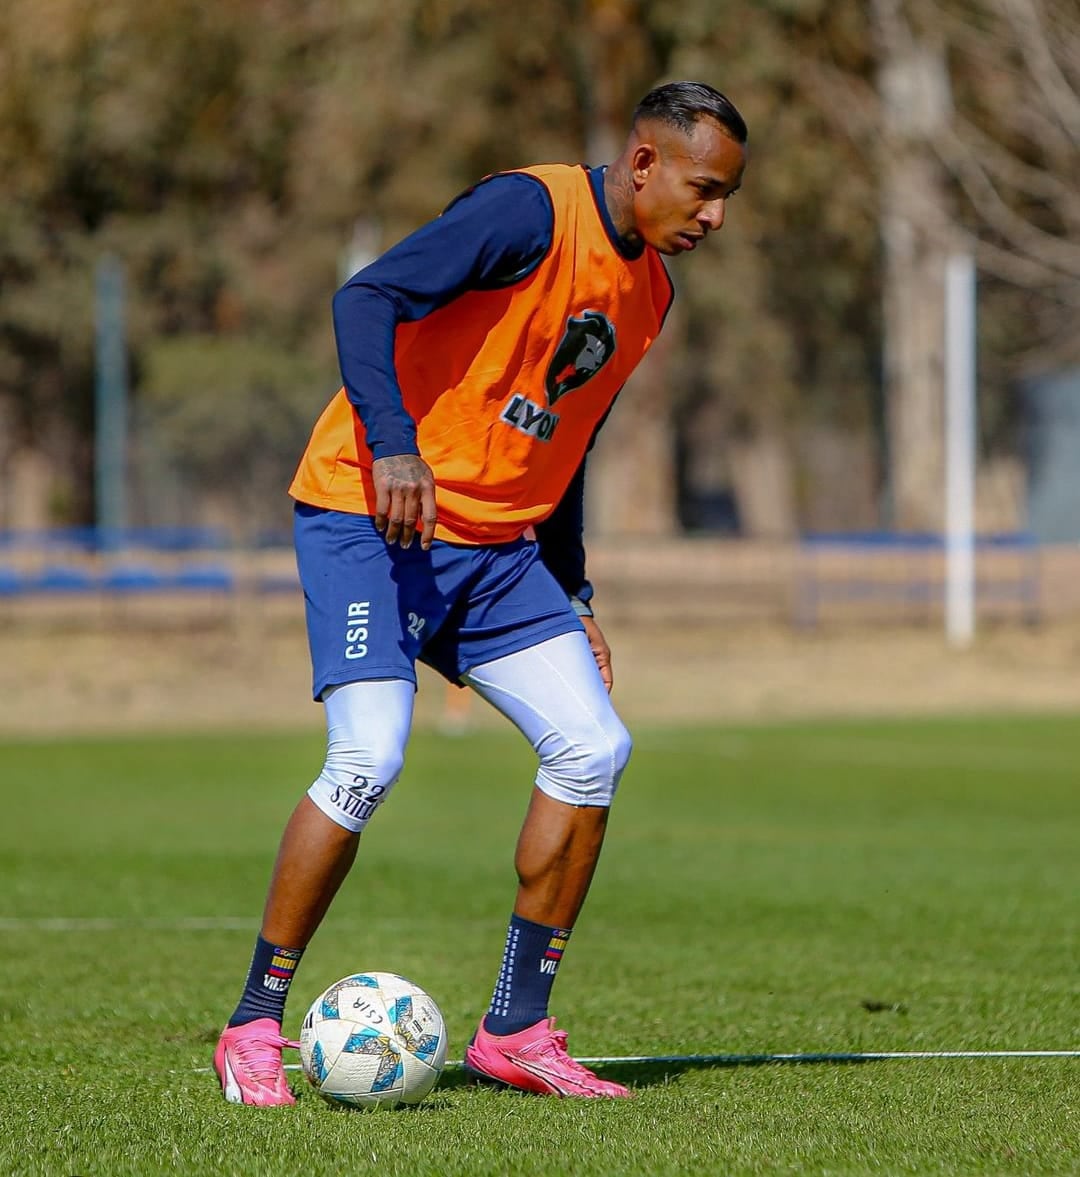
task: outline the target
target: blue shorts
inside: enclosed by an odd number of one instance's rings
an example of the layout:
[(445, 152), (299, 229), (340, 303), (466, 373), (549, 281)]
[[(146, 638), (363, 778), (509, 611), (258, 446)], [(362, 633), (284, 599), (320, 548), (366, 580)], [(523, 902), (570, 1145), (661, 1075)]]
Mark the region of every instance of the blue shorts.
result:
[(338, 512), (299, 503), (295, 504), (294, 531), (298, 567), (305, 598), (307, 626), (313, 669), (313, 694), (317, 701), (328, 687), (368, 679), (397, 678), (416, 682), (415, 661), (422, 660), (454, 683), (471, 668), (530, 647), (557, 635), (584, 629), (561, 588), (540, 560), (538, 544), (524, 540), (489, 546), (457, 545), (436, 541), (426, 553), (416, 538), (408, 549), (386, 543), (370, 516)]

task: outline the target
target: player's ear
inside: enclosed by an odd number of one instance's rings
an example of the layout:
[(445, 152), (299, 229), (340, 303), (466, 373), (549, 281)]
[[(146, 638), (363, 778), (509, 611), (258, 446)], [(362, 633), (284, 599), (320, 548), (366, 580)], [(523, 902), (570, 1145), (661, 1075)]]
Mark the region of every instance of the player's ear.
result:
[(647, 180), (649, 175), (659, 162), (659, 152), (655, 145), (647, 141), (637, 144), (631, 158), (631, 170), (635, 187), (640, 189)]

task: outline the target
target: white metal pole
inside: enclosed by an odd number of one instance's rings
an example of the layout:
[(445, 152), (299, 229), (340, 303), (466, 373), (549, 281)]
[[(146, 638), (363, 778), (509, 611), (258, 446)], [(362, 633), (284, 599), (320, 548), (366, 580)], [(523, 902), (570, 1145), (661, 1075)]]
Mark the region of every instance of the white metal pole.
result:
[(946, 265), (945, 346), (946, 454), (945, 490), (946, 572), (945, 624), (948, 643), (961, 649), (971, 644), (975, 630), (975, 565), (974, 520), (976, 435), (976, 347), (975, 264), (970, 254), (949, 255)]
[(119, 257), (106, 253), (98, 261), (95, 272), (95, 402), (94, 461), (96, 520), (99, 542), (111, 546), (121, 542), (121, 532), (127, 527), (128, 369), (125, 323), (125, 271)]

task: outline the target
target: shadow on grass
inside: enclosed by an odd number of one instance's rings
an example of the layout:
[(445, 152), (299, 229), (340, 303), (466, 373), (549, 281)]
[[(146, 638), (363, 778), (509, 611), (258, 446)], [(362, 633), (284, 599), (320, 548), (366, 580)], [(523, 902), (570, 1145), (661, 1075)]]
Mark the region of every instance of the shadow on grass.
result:
[[(863, 1064), (882, 1061), (881, 1056), (862, 1053), (803, 1053), (799, 1054), (739, 1054), (664, 1056), (600, 1059), (579, 1059), (600, 1077), (635, 1087), (660, 1085), (672, 1078), (690, 1071), (729, 1068), (786, 1065), (846, 1065)], [(465, 1087), (479, 1082), (460, 1062), (450, 1062), (437, 1083), (437, 1090)]]

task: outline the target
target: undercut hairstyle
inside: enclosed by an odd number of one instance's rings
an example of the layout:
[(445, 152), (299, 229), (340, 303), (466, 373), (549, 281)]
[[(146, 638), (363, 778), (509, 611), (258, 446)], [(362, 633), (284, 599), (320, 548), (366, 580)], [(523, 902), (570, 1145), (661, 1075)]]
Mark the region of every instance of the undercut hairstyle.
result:
[(642, 120), (659, 120), (678, 129), (686, 134), (692, 133), (695, 124), (703, 117), (713, 118), (739, 145), (747, 142), (748, 130), (744, 119), (731, 101), (723, 94), (706, 83), (680, 81), (665, 84), (655, 88), (645, 95), (634, 111), (633, 122), (635, 126)]

